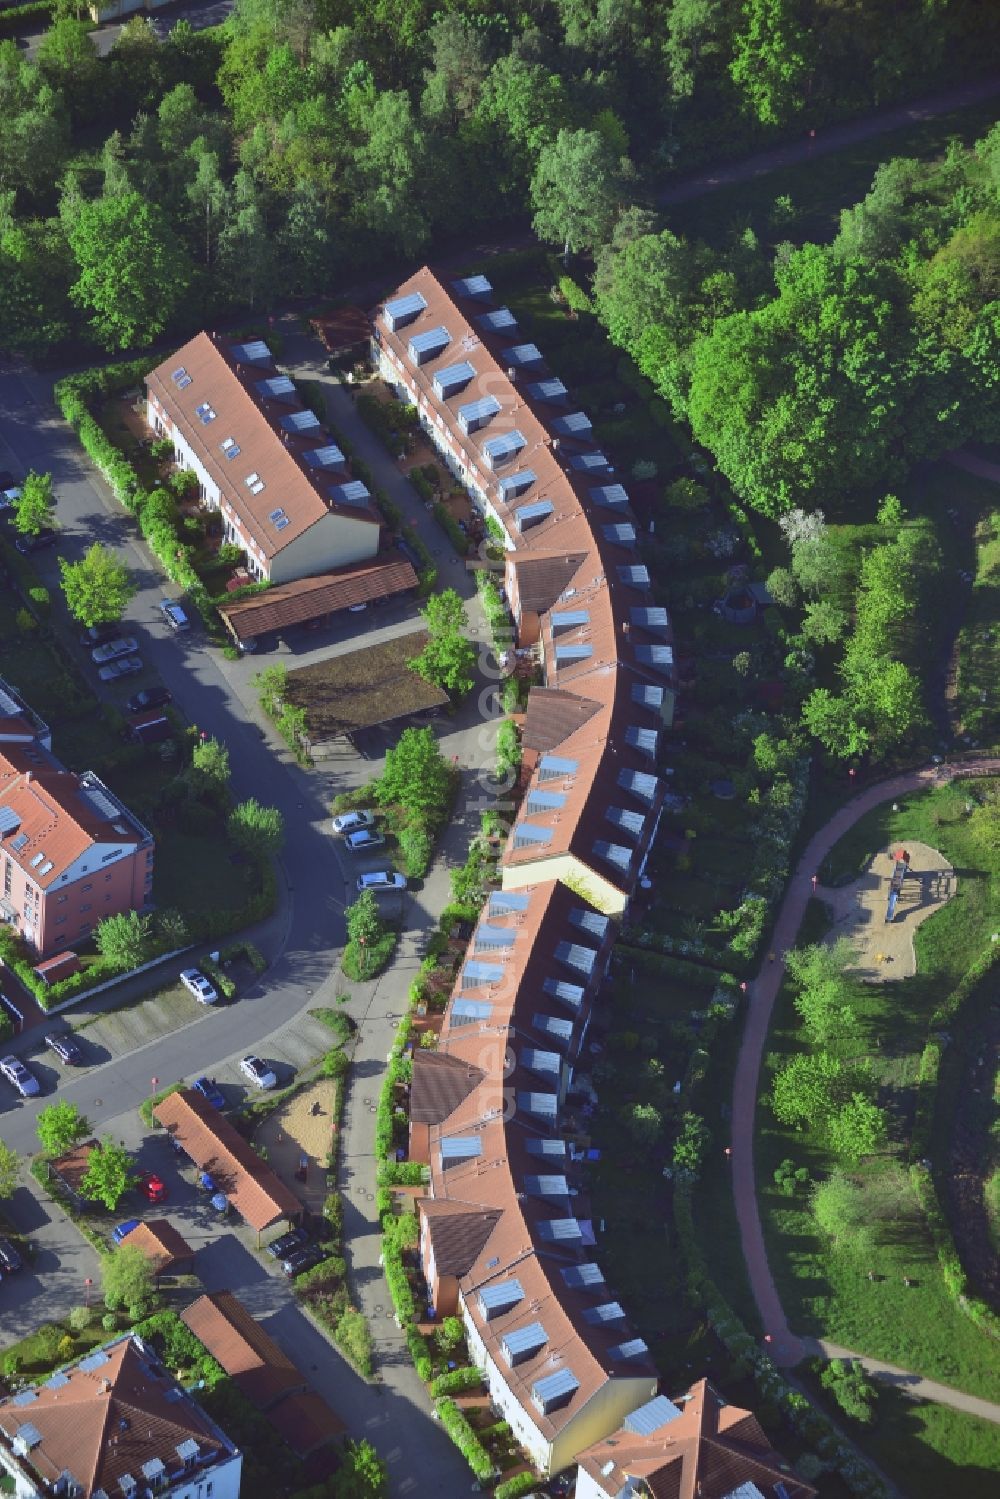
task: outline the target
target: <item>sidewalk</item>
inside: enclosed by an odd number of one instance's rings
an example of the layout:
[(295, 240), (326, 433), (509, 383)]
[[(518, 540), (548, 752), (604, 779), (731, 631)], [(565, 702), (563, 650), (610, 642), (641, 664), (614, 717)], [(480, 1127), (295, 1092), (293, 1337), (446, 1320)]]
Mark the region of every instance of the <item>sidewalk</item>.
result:
[(996, 1424), (1000, 1424), (1000, 1406), (887, 1363), (843, 1348), (826, 1339), (802, 1338), (802, 1345), (807, 1356), (819, 1356), (830, 1360), (847, 1359), (858, 1361), (866, 1371), (882, 1383), (894, 1385), (911, 1398), (942, 1404)]

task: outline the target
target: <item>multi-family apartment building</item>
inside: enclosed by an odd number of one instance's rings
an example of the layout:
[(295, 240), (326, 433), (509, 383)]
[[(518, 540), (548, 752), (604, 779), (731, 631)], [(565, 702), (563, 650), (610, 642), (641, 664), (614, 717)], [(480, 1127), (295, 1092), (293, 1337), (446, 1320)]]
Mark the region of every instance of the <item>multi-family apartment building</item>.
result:
[(153, 836), (94, 772), (71, 773), (36, 743), (18, 744), (0, 743), (0, 918), (15, 926), (34, 953), (42, 957), (85, 940), (104, 917), (144, 908), (151, 900), (155, 851)]
[(202, 504), (221, 513), (226, 541), (243, 548), (252, 577), (281, 584), (346, 567), (376, 556), (382, 523), (365, 484), (351, 477), (344, 454), (325, 432), (314, 412), (304, 406), (290, 377), (278, 371), (264, 340), (232, 341), (204, 330), (147, 376), (147, 419), (152, 431), (171, 440), (178, 463), (197, 474)]
[(243, 1455), (190, 1395), (166, 1371), (138, 1336), (126, 1333), (52, 1375), (44, 1382), (0, 1399), (0, 1469), (12, 1480), (16, 1499), (166, 1499), (238, 1499)]

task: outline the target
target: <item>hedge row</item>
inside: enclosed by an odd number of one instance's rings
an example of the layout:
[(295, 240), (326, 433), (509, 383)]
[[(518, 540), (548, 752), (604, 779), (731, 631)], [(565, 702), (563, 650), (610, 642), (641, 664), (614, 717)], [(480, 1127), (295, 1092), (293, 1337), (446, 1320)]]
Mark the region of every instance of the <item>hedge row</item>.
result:
[(522, 1499), (526, 1496), (537, 1493), (540, 1480), (531, 1472), (522, 1472), (499, 1484), (493, 1492), (493, 1499)]
[(483, 1384), (483, 1372), (475, 1366), (466, 1366), (450, 1370), (434, 1379), (431, 1385), (431, 1396), (436, 1397), (445, 1395), (460, 1394), (480, 1389)]
[(482, 1483), (492, 1475), (494, 1468), (492, 1460), (464, 1415), (450, 1398), (441, 1398), (436, 1403), (436, 1412), (444, 1429), (465, 1458), (477, 1479)]
[(968, 1294), (968, 1280), (930, 1171), (920, 1163), (910, 1166), (910, 1179), (924, 1215), (934, 1245), (945, 1286), (953, 1301), (981, 1329), (996, 1338), (1000, 1338), (1000, 1317), (982, 1300)]
[(881, 1478), (839, 1435), (832, 1422), (779, 1374), (771, 1360), (759, 1347), (713, 1281), (699, 1245), (694, 1226), (690, 1183), (680, 1181), (674, 1186), (674, 1224), (687, 1267), (689, 1292), (703, 1307), (710, 1326), (735, 1363), (732, 1373), (737, 1378), (750, 1374), (762, 1398), (776, 1403), (798, 1435), (841, 1475), (851, 1492), (861, 1499), (889, 1499), (889, 1490)]
[(992, 946), (973, 963), (958, 984), (934, 1010), (930, 1022), (928, 1039), (921, 1057), (918, 1073), (917, 1101), (910, 1148), (911, 1160), (919, 1160), (929, 1154), (932, 1142), (936, 1138), (935, 1121), (938, 1079), (944, 1044), (940, 1033), (954, 1022), (978, 985), (1000, 960), (1000, 943)]
[(438, 501), (433, 501), (432, 506), (432, 516), (448, 537), (459, 556), (463, 557), (468, 554), (470, 543), (466, 534), (454, 519), (444, 505)]
[(714, 990), (720, 985), (735, 991), (738, 981), (735, 974), (665, 954), (618, 943), (614, 949), (618, 963), (631, 965), (643, 971), (674, 978), (690, 986)]

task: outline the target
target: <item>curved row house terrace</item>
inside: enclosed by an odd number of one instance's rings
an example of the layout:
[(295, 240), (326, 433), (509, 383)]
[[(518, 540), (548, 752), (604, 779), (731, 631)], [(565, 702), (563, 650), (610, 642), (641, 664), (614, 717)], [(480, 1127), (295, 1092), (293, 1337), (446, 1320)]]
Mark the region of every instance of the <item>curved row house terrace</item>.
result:
[(482, 913), (446, 1013), (438, 1050), (414, 1052), (409, 1153), (430, 1166), (430, 1194), (419, 1203), (422, 1262), (435, 1315), (462, 1314), (473, 1356), (486, 1375), (491, 1397), (541, 1474), (557, 1473), (656, 1395), (657, 1379), (645, 1343), (632, 1332), (595, 1259), (595, 1237), (579, 1161), (590, 1092), (584, 1039), (606, 975), (616, 927), (642, 876), (664, 804), (665, 780), (657, 773), (661, 735), (673, 712), (673, 662), (668, 612), (654, 603), (627, 493), (593, 439), (591, 425), (481, 275), (446, 284), (424, 267), (374, 315), (374, 352), (381, 375), (419, 411), (421, 424), (480, 510), (502, 528), (506, 548), (505, 589), (517, 628), (517, 647), (540, 664), (544, 684), (530, 691), (523, 732), (527, 788), (502, 857), (502, 885)]

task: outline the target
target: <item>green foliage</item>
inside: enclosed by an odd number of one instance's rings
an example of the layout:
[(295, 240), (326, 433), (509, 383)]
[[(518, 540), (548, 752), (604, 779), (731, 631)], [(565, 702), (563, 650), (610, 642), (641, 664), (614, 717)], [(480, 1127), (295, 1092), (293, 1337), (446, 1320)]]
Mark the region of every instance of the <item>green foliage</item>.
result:
[(425, 680), (450, 692), (457, 697), (464, 696), (474, 684), (475, 648), (466, 635), (468, 621), (463, 602), (452, 588), (428, 598), (421, 612), (427, 625), (428, 639), (424, 649), (407, 663), (411, 669), (418, 672)]
[(104, 918), (97, 925), (95, 932), (95, 941), (99, 951), (112, 967), (122, 972), (137, 969), (152, 956), (155, 947), (151, 914), (129, 911)]
[[(105, 1137), (90, 1152), (87, 1169), (82, 1178), (80, 1186), (81, 1195), (86, 1199), (99, 1202), (112, 1211), (116, 1208), (122, 1196), (137, 1178), (130, 1156), (123, 1146), (115, 1143), (110, 1137)], [(135, 1303), (128, 1302), (129, 1307)]]
[(433, 839), (429, 830), (422, 825), (412, 824), (401, 828), (397, 836), (400, 860), (403, 872), (411, 878), (422, 878), (429, 869), (433, 854)]
[(701, 1115), (687, 1110), (681, 1117), (681, 1127), (674, 1144), (673, 1153), (673, 1165), (675, 1172), (681, 1173), (690, 1178), (697, 1178), (700, 1173), (702, 1163), (711, 1140), (711, 1133)]
[[(444, 1318), (441, 1324), (435, 1329), (434, 1340), (441, 1353), (448, 1356), (453, 1353), (465, 1343), (465, 1329), (461, 1318), (457, 1316), (449, 1316)], [(438, 1391), (435, 1393), (453, 1393), (450, 1391)]]
[(349, 939), (360, 946), (375, 946), (385, 929), (375, 894), (369, 889), (360, 894), (355, 902), (346, 908), (345, 915), (346, 925)]
[(134, 344), (150, 342), (167, 326), (188, 288), (192, 274), (189, 256), (174, 234), (164, 211), (134, 190), (126, 190), (117, 195), (79, 204), (66, 235), (79, 272), (69, 294), (90, 316), (90, 322), (100, 342), (109, 349), (125, 349)]
[(494, 1499), (523, 1499), (537, 1491), (539, 1480), (533, 1472), (527, 1471), (516, 1475), (499, 1483), (494, 1491)]
[(91, 1133), (91, 1125), (76, 1104), (66, 1101), (58, 1101), (40, 1110), (36, 1120), (36, 1132), (43, 1150), (47, 1155), (55, 1157), (65, 1153)]
[(35, 536), (51, 523), (54, 501), (51, 474), (29, 471), (20, 486), (21, 494), (13, 503), (13, 525), (20, 535)]
[(844, 1413), (862, 1425), (868, 1425), (874, 1417), (877, 1394), (874, 1383), (859, 1361), (848, 1359), (830, 1361), (820, 1374), (820, 1383), (833, 1397)]
[(0, 1200), (5, 1200), (11, 1197), (18, 1186), (20, 1161), (17, 1152), (0, 1139)]
[(346, 977), (356, 982), (373, 979), (386, 968), (392, 959), (398, 940), (398, 933), (394, 930), (388, 930), (381, 935), (373, 945), (362, 947), (350, 941), (345, 948), (341, 962), (341, 968)]
[(86, 627), (120, 620), (129, 601), (139, 586), (133, 581), (125, 564), (113, 553), (99, 543), (94, 543), (78, 563), (68, 563), (64, 557), (59, 559), (63, 590), (68, 608), (73, 617)]
[(531, 183), (530, 196), (534, 210), (533, 227), (541, 239), (563, 245), (565, 254), (594, 249), (609, 239), (619, 192), (619, 162), (605, 138), (597, 131), (561, 129), (554, 140), (541, 148)]
[(481, 1389), (483, 1385), (483, 1374), (481, 1370), (473, 1366), (455, 1368), (439, 1376), (431, 1382), (430, 1392), (432, 1397), (467, 1393)]
[(464, 1414), (450, 1398), (444, 1397), (435, 1401), (435, 1409), (443, 1428), (462, 1453), (477, 1479), (483, 1483), (493, 1471), (492, 1459), (479, 1440)]
[(504, 719), (498, 727), (496, 741), (496, 774), (501, 783), (515, 780), (520, 770), (522, 754), (520, 741), (516, 727), (511, 719)]
[(259, 860), (267, 860), (278, 852), (284, 840), (284, 818), (277, 808), (263, 805), (254, 798), (237, 804), (230, 813), (227, 820), (227, 830), (232, 841), (250, 856)]
[(134, 1316), (142, 1316), (153, 1299), (155, 1284), (151, 1262), (141, 1249), (124, 1243), (102, 1259), (101, 1268), (104, 1300), (110, 1311), (124, 1309)]
[(387, 750), (383, 775), (374, 787), (375, 798), (381, 806), (399, 805), (407, 811), (424, 817), (432, 825), (443, 819), (451, 798), (452, 782), (449, 765), (438, 748), (432, 728), (405, 728), (396, 746)]
[(661, 1111), (649, 1103), (635, 1103), (628, 1112), (628, 1128), (639, 1146), (644, 1149), (650, 1149), (660, 1140), (663, 1128), (663, 1117)]

